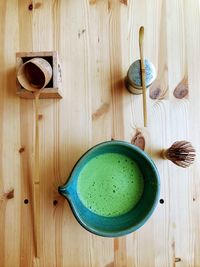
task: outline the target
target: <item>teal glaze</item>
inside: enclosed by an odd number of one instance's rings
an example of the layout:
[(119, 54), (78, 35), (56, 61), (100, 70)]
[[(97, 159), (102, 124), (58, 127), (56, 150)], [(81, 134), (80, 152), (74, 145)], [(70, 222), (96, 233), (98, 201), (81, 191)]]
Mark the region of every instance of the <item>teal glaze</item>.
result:
[[(59, 193), (67, 199), (76, 218), (83, 227), (89, 231), (95, 234), (106, 237), (115, 237), (122, 236), (137, 230), (139, 228), (146, 222), (153, 212), (158, 202), (160, 190), (160, 181), (157, 169), (154, 163), (146, 153), (139, 148), (129, 143), (122, 141), (108, 141), (95, 146), (86, 152), (79, 160), (74, 167), (67, 182), (58, 188)], [(144, 192), (139, 202), (132, 210), (125, 214), (114, 217), (106, 217), (98, 215), (86, 208), (80, 200), (77, 191), (77, 182), (80, 172), (87, 162), (93, 158), (104, 153), (120, 153), (133, 159), (138, 165), (143, 174), (144, 180)]]

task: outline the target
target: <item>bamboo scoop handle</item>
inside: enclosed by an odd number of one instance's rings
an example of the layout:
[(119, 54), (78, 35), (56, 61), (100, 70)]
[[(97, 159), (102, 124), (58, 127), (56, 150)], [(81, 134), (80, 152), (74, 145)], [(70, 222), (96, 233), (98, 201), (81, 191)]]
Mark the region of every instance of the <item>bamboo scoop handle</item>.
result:
[(36, 258), (39, 258), (39, 254), (40, 250), (39, 246), (40, 244), (40, 188), (39, 169), (39, 129), (38, 114), (39, 102), (40, 90), (38, 90), (38, 91), (34, 93), (35, 97), (35, 165), (34, 182), (33, 186), (34, 200), (34, 213), (33, 211), (34, 217), (34, 229), (35, 249), (35, 254)]
[(34, 168), (33, 191), (33, 232), (34, 236), (35, 256), (35, 266), (38, 266), (37, 262), (39, 261), (40, 251), (40, 164), (39, 166), (40, 161), (39, 154), (40, 156), (39, 149), (39, 124), (38, 120), (39, 98), (43, 88), (48, 84), (52, 77), (52, 68), (49, 62), (42, 58), (38, 57), (34, 57), (23, 64), (18, 71), (17, 76), (18, 80), (22, 87), (34, 94), (35, 102), (35, 164)]
[(144, 27), (140, 27), (139, 34), (139, 43), (141, 66), (142, 85), (143, 95), (143, 113), (144, 123), (144, 127), (147, 127), (147, 114), (146, 97), (146, 75), (145, 71), (144, 54), (143, 50), (144, 51), (143, 47), (144, 47), (143, 41), (144, 37)]

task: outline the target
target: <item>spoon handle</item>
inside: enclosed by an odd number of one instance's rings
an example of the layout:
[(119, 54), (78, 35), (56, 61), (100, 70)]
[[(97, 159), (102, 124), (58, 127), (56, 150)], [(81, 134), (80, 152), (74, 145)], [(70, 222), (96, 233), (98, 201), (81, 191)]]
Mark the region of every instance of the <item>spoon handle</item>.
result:
[(33, 196), (34, 202), (33, 200), (34, 207), (33, 211), (34, 223), (34, 233), (35, 251), (35, 257), (39, 259), (40, 253), (40, 173), (39, 160), (40, 162), (39, 155), (39, 128), (38, 115), (39, 101), (40, 91), (38, 90), (39, 91), (34, 94), (35, 96), (35, 170), (34, 177), (33, 192)]

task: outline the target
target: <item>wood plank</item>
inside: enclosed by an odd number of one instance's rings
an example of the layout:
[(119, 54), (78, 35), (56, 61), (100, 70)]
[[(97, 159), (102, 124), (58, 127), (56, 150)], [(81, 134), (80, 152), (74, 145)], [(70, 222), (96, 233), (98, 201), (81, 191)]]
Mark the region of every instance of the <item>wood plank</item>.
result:
[[(0, 250), (0, 254), (1, 264), (4, 265), (5, 261), (5, 219), (6, 203), (4, 197), (3, 199), (4, 194), (4, 190), (3, 167), (3, 163), (1, 160), (0, 171), (0, 196), (1, 194), (0, 201), (0, 227), (1, 231)], [(0, 79), (1, 83), (0, 98), (0, 129), (4, 129), (3, 128), (4, 120), (4, 112), (5, 92), (6, 89), (5, 84), (5, 72), (4, 53), (4, 49), (0, 49)], [(5, 18), (6, 4), (2, 2), (0, 4), (0, 30), (2, 34), (0, 36), (0, 43), (4, 45), (5, 31)], [(2, 130), (0, 132), (0, 151), (1, 159), (3, 156), (3, 139), (4, 135)]]
[(199, 155), (200, 149), (199, 130), (200, 120), (198, 115), (199, 105), (199, 84), (200, 86), (199, 73), (200, 69), (199, 66), (200, 50), (199, 46), (200, 36), (198, 28), (199, 28), (200, 16), (200, 9), (199, 2), (195, 2), (190, 6), (188, 1), (185, 1), (184, 4), (185, 33), (186, 57), (188, 75), (189, 93), (189, 118), (187, 128), (189, 137), (197, 151), (197, 157), (194, 165), (190, 168), (188, 176), (188, 193), (189, 197), (188, 202), (188, 225), (189, 231), (188, 240), (189, 242), (188, 247), (187, 260), (191, 266), (200, 266), (200, 253), (198, 248), (200, 245), (200, 226), (200, 216), (199, 212), (200, 204), (200, 200), (198, 194), (200, 188), (199, 169)]
[[(21, 228), (20, 235), (21, 239), (20, 246), (20, 265), (25, 267), (26, 265), (31, 266), (32, 264), (35, 250), (34, 246), (33, 231), (33, 203), (32, 198), (33, 194), (32, 192), (33, 170), (33, 161), (34, 157), (33, 153), (34, 147), (33, 140), (34, 142), (34, 133), (33, 129), (34, 121), (34, 111), (33, 102), (21, 99), (20, 102), (20, 128), (21, 154)], [(19, 0), (19, 22), (19, 49), (15, 52), (20, 52), (33, 51), (32, 44), (32, 12), (33, 11), (29, 10), (30, 1), (24, 0)], [(26, 205), (24, 202), (26, 199), (28, 202)]]
[[(124, 126), (123, 99), (125, 93), (124, 78), (124, 74), (122, 69), (123, 65), (122, 64), (123, 60), (122, 55), (122, 47), (123, 41), (121, 37), (126, 29), (123, 24), (122, 16), (123, 17), (127, 16), (127, 7), (122, 6), (125, 5), (119, 1), (110, 1), (109, 10), (110, 8), (110, 17), (109, 34), (110, 38), (109, 41), (110, 63), (110, 73), (112, 104), (112, 138), (115, 140), (124, 140)], [(127, 266), (127, 250), (126, 237), (114, 238), (114, 266)], [(124, 22), (127, 23), (127, 21)]]
[[(60, 14), (59, 45), (62, 68), (65, 74), (63, 77), (63, 99), (60, 103), (60, 123), (58, 131), (58, 135), (60, 139), (60, 148), (59, 153), (61, 161), (60, 166), (60, 171), (62, 182), (66, 181), (73, 166), (80, 156), (90, 147), (91, 139), (91, 96), (89, 80), (90, 67), (89, 62), (90, 58), (89, 47), (88, 8), (88, 1), (83, 1), (79, 2), (71, 0), (69, 1), (61, 1), (59, 10)], [(90, 234), (81, 227), (76, 221), (67, 203), (65, 203), (62, 212), (63, 219), (61, 232), (62, 236), (63, 256), (63, 266), (91, 266)]]
[[(155, 51), (155, 47), (159, 47), (159, 23), (160, 23), (158, 14), (161, 12), (161, 4), (157, 1), (152, 1), (151, 5), (146, 1), (130, 1), (129, 6), (129, 20), (128, 22), (129, 30), (128, 34), (129, 38), (128, 53), (129, 51), (129, 65), (139, 58), (139, 35), (138, 35), (140, 26), (144, 26), (145, 34), (144, 42), (145, 46), (145, 57), (150, 59), (156, 67), (160, 59), (158, 56), (158, 50)], [(155, 254), (154, 231), (156, 231), (156, 226), (154, 222), (155, 214), (138, 232), (133, 234), (132, 237), (128, 237), (128, 241), (129, 247), (127, 248), (129, 257), (129, 262), (130, 266), (155, 266), (155, 260), (156, 262)], [(146, 148), (145, 150), (150, 154), (152, 144), (151, 139), (153, 139), (152, 130), (154, 123), (154, 119), (152, 116), (152, 104), (149, 99), (147, 99), (148, 115), (148, 129), (143, 129), (142, 96), (128, 95), (126, 97), (126, 104), (124, 103), (126, 122), (125, 129), (127, 141), (130, 141), (137, 129), (141, 130), (145, 137)], [(148, 249), (144, 251), (143, 247), (148, 247)], [(133, 248), (134, 255), (131, 254)]]
[[(2, 229), (3, 255), (2, 259), (3, 261), (2, 266), (13, 266), (13, 261), (19, 266), (20, 254), (20, 175), (19, 162), (20, 156), (18, 151), (19, 147), (19, 133), (20, 128), (19, 113), (19, 99), (15, 97), (14, 93), (15, 83), (15, 72), (14, 68), (15, 62), (15, 52), (18, 47), (18, 13), (16, 12), (18, 9), (18, 2), (17, 1), (1, 3), (2, 12), (1, 17), (1, 24), (3, 25), (2, 34), (3, 34), (1, 42), (2, 47), (1, 56), (3, 65), (1, 65), (1, 74), (3, 79), (3, 83), (1, 83), (1, 91), (2, 111), (1, 115), (2, 117), (1, 132), (2, 136), (1, 156), (2, 168), (1, 179), (3, 179), (1, 192), (3, 193), (2, 204), (2, 210), (1, 219), (5, 229)], [(10, 257), (11, 251), (13, 251), (12, 258)], [(12, 190), (13, 194), (9, 194)], [(12, 22), (10, 19), (12, 16)]]
[[(98, 1), (95, 3), (90, 2), (89, 9), (89, 26), (89, 40), (90, 44), (89, 48), (90, 54), (90, 72), (88, 78), (90, 82), (91, 92), (92, 123), (91, 128), (92, 134), (91, 145), (110, 140), (112, 135), (112, 104), (110, 82), (110, 57), (108, 44), (109, 34), (109, 29), (110, 7), (107, 1)], [(89, 253), (91, 261), (91, 266), (112, 266), (114, 263), (114, 248), (113, 239), (107, 239), (90, 234), (89, 239)], [(103, 16), (105, 20), (101, 20)]]
[[(44, 164), (40, 165), (40, 178), (39, 176), (40, 184), (40, 210), (38, 211), (40, 231), (40, 236), (36, 237), (40, 240), (36, 240), (40, 245), (39, 257), (39, 264), (42, 266), (46, 266), (55, 265), (55, 229), (54, 225), (55, 221), (52, 215), (54, 210), (52, 185), (54, 181), (54, 158), (53, 153), (50, 152), (53, 147), (54, 135), (54, 123), (53, 116), (56, 103), (54, 100), (48, 99), (41, 99), (39, 102), (39, 112), (42, 116), (39, 125), (40, 160)], [(53, 1), (41, 1), (39, 6), (33, 10), (32, 36), (33, 36), (33, 52), (44, 51), (54, 51), (53, 42)], [(48, 251), (54, 252), (49, 255)], [(35, 262), (38, 262), (38, 261), (35, 257)]]
[[(171, 145), (174, 141), (181, 140), (190, 140), (188, 123), (189, 119), (189, 103), (187, 99), (176, 99), (173, 95), (174, 90), (177, 85), (187, 74), (187, 60), (185, 49), (185, 45), (184, 2), (179, 0), (175, 1), (167, 1), (167, 12), (171, 11), (167, 26), (168, 54), (169, 78), (170, 116), (170, 140)], [(174, 265), (177, 257), (181, 259), (181, 266), (191, 266), (192, 262), (188, 255), (192, 255), (192, 251), (193, 249), (190, 238), (191, 233), (190, 208), (189, 206), (192, 201), (191, 192), (189, 186), (189, 178), (191, 169), (185, 170), (177, 167), (170, 163), (169, 166), (170, 206), (170, 240), (172, 247), (173, 259)], [(183, 240), (183, 232), (184, 234), (184, 243)]]
[[(167, 146), (170, 133), (169, 109), (168, 84), (169, 75), (168, 70), (168, 60), (167, 37), (167, 12), (166, 1), (159, 1), (155, 2), (154, 10), (158, 12), (153, 16), (155, 21), (154, 22), (157, 26), (151, 27), (153, 34), (154, 44), (151, 41), (151, 36), (149, 36), (148, 43), (152, 43), (150, 54), (153, 56), (153, 61), (156, 66), (157, 72), (157, 78), (150, 89), (149, 94), (151, 101), (151, 112), (150, 110), (151, 126), (150, 130), (151, 138), (151, 154), (159, 170), (161, 182), (161, 189), (160, 198), (163, 202), (159, 203), (156, 211), (154, 215), (154, 248), (155, 266), (171, 266), (173, 263), (172, 249), (168, 233), (169, 231), (169, 211), (170, 207), (169, 198), (169, 192), (170, 190), (169, 185), (168, 162), (164, 161), (160, 158), (160, 152), (162, 148)], [(148, 14), (152, 13), (153, 5), (148, 5), (149, 10)], [(155, 55), (154, 47), (156, 47), (157, 54)], [(152, 19), (148, 16), (149, 21)], [(153, 30), (156, 27), (156, 31)]]

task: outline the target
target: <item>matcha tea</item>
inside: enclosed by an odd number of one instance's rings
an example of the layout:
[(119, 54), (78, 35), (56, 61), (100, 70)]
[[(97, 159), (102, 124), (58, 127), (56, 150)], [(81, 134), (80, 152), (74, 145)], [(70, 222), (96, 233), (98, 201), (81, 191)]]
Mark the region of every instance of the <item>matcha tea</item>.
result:
[(143, 177), (141, 172), (137, 164), (133, 160), (126, 156), (121, 154), (115, 153), (106, 153), (96, 157), (88, 162), (87, 164), (81, 171), (78, 178), (78, 194), (83, 204), (89, 209), (93, 212), (99, 215), (103, 216), (112, 217), (116, 216), (121, 215), (131, 210), (137, 203), (141, 197), (143, 192), (144, 184)]

